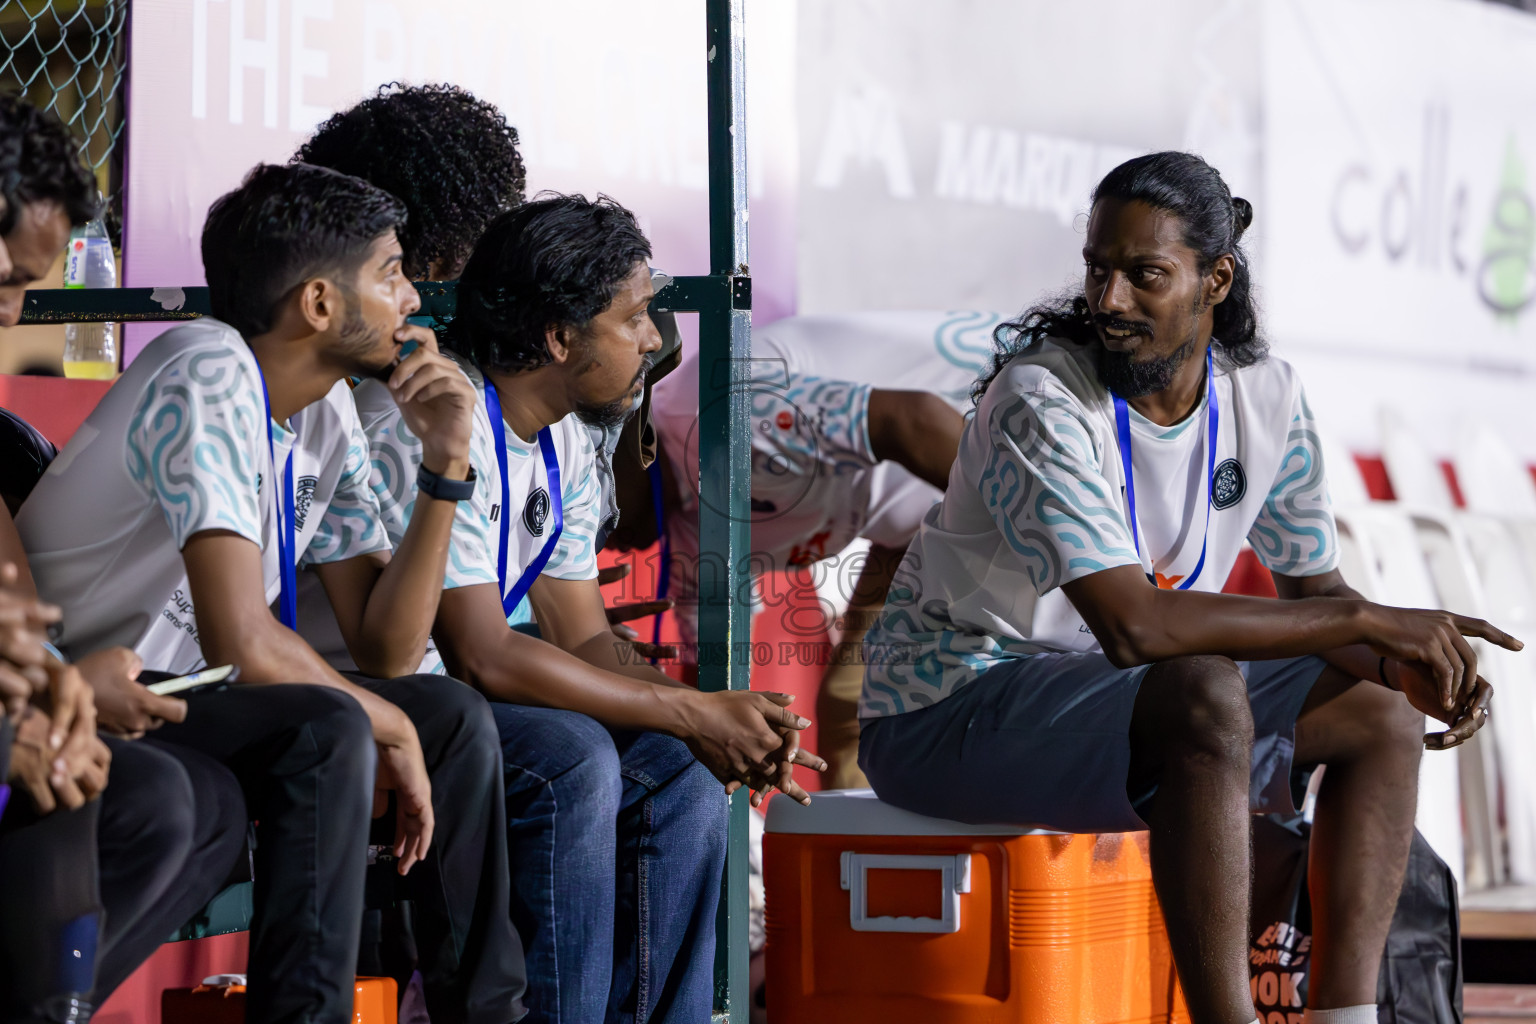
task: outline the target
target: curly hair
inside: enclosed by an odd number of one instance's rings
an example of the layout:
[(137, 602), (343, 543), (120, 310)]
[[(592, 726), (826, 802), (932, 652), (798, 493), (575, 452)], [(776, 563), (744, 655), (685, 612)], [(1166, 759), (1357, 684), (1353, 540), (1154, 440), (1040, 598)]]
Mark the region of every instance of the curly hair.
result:
[[(1213, 351), (1217, 362), (1229, 369), (1253, 365), (1267, 357), (1268, 345), (1261, 332), (1248, 259), (1240, 239), (1253, 220), (1253, 208), (1246, 199), (1233, 196), (1218, 171), (1197, 155), (1169, 150), (1134, 158), (1111, 170), (1092, 192), (1093, 204), (1107, 198), (1122, 202), (1139, 201), (1177, 216), (1183, 228), (1183, 243), (1199, 255), (1198, 271), (1207, 275), (1222, 255), (1234, 256), (1233, 280), (1226, 298), (1213, 308)], [(991, 382), (1014, 356), (1049, 337), (1084, 345), (1097, 340), (1086, 297), (1080, 290), (1050, 297), (994, 329), (994, 355), (989, 369), (973, 386), (973, 398), (979, 402)]]
[(78, 142), (55, 115), (39, 110), (20, 96), (0, 93), (0, 194), (5, 200), (5, 209), (0, 215), (0, 236), (11, 232), (22, 207), (37, 202), (56, 202), (62, 207), (72, 226), (83, 225), (98, 214), (100, 207), (96, 180), (80, 161)]
[(376, 240), (398, 230), (407, 215), (399, 199), (359, 179), (329, 169), (302, 164), (256, 166), (238, 188), (214, 201), (202, 232), (201, 248), (212, 313), (248, 339), (270, 330), (280, 302), (303, 281), (330, 273), (343, 277), (343, 287), (350, 283)]
[(522, 203), (525, 191), (525, 167), (518, 149), (519, 135), (495, 106), (452, 84), (408, 86), (392, 83), (381, 87), (377, 94), (326, 120), (298, 151), (293, 160), (327, 167), (365, 180), (401, 199), (410, 215), (399, 236), (404, 253), (403, 271), (413, 279), (424, 279), (434, 264), (449, 278), (462, 267), (487, 224), (499, 214)]
[(457, 314), (442, 337), (443, 345), (485, 369), (515, 373), (551, 362), (545, 334), (552, 327), (566, 327), (582, 334), (591, 320), (611, 304), (621, 285), (652, 252), (633, 214), (606, 195), (591, 201), (582, 196), (545, 193), (496, 219), (486, 230), (465, 267), (458, 286)]

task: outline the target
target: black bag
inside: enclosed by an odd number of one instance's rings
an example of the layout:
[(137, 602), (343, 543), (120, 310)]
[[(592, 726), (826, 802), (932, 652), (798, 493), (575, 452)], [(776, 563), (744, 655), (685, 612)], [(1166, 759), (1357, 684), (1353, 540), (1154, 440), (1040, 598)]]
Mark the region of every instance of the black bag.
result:
[[(1389, 933), (1378, 984), (1378, 1019), (1381, 1024), (1462, 1024), (1462, 975), (1460, 957), (1459, 916), (1454, 875), (1415, 829), (1403, 887)], [(1254, 819), (1250, 962), (1253, 999), (1262, 1024), (1301, 1024), (1310, 964), (1312, 922), (1307, 886), (1307, 858), (1310, 827), (1298, 818), (1267, 816)]]

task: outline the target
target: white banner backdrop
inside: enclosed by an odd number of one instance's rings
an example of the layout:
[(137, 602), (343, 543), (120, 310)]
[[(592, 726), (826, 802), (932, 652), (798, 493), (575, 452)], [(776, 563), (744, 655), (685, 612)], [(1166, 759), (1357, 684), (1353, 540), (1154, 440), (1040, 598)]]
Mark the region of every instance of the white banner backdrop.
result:
[(1479, 421), (1489, 423), (1528, 459), (1536, 459), (1536, 106), (1536, 18), (1500, 6), (1468, 0), (1291, 0), (1264, 5), (1264, 124), (1267, 324), (1278, 348), (1300, 366), (1324, 421), (1357, 449), (1375, 450), (1379, 408), (1396, 407), (1430, 449), (1448, 456)]
[(1448, 455), (1473, 421), (1487, 420), (1528, 459), (1536, 457), (1536, 73), (1536, 17), (1477, 0), (1171, 0), (1149, 19), (1143, 5), (1117, 0), (1064, 4), (1041, 0), (971, 0), (938, 8), (913, 0), (800, 0), (798, 60), (800, 161), (799, 292), (802, 313), (945, 308), (1016, 311), (1046, 293), (1080, 283), (1082, 232), (1089, 191), (1105, 170), (1134, 153), (1174, 147), (1202, 153), (1257, 210), (1250, 236), (1266, 330), (1276, 352), (1298, 364), (1323, 423), (1357, 452), (1379, 452), (1379, 410), (1395, 406), (1437, 454)]

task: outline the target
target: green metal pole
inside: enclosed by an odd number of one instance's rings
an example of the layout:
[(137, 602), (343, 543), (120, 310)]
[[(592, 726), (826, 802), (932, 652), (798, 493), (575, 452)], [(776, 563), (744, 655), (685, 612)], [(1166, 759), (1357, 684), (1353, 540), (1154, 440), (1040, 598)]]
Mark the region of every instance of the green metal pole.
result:
[[(749, 416), (750, 294), (748, 268), (745, 121), (744, 0), (706, 0), (709, 199), (711, 277), (723, 285), (701, 306), (699, 424), (700, 454), (699, 683), (705, 690), (748, 688), (750, 663), (750, 606), (744, 597), (746, 556), (749, 548)], [(747, 893), (748, 795), (742, 790), (731, 799), (727, 865), (717, 934), (716, 1019), (745, 1024), (749, 1014)]]

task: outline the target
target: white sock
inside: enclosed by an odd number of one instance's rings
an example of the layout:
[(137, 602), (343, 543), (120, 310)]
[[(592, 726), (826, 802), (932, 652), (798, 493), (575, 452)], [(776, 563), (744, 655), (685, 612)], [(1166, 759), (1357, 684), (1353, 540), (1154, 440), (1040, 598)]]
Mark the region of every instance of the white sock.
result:
[(1325, 1010), (1306, 1009), (1303, 1018), (1303, 1024), (1378, 1024), (1378, 1009), (1376, 1004), (1360, 1004), (1354, 1006)]

